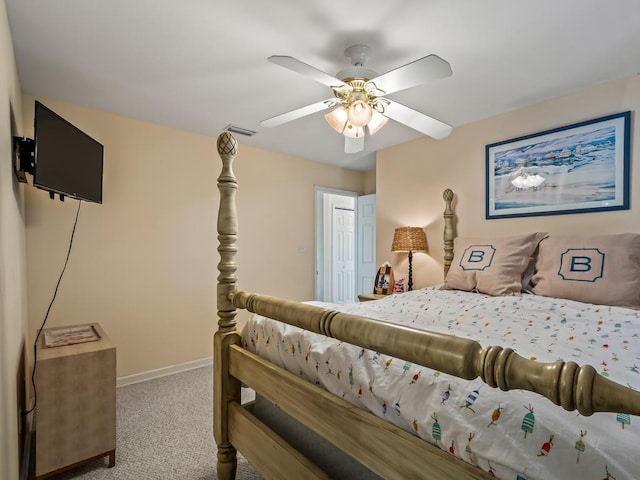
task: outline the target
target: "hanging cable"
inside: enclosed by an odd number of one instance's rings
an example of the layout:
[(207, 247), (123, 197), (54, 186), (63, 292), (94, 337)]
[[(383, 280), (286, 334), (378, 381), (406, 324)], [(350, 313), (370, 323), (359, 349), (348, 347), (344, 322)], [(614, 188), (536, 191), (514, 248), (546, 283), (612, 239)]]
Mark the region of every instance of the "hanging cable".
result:
[(50, 302), (44, 317), (44, 319), (36, 335), (33, 346), (33, 365), (31, 377), (31, 382), (33, 390), (33, 404), (31, 408), (23, 413), (23, 415), (27, 415), (35, 410), (37, 402), (37, 398), (35, 378), (37, 359), (37, 346), (38, 340), (46, 324), (49, 314), (49, 313), (56, 298), (58, 290), (69, 260), (74, 238), (77, 223), (82, 200), (79, 200), (70, 240), (68, 250), (64, 264), (56, 285), (53, 296)]

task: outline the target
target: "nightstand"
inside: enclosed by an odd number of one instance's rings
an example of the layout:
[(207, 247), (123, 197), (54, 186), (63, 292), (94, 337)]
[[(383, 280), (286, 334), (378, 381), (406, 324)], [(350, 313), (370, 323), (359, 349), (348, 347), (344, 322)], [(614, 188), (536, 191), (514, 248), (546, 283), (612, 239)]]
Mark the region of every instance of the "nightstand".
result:
[(48, 477), (90, 460), (109, 456), (109, 468), (115, 465), (116, 433), (116, 349), (99, 325), (92, 324), (99, 336), (98, 341), (51, 347), (45, 346), (43, 334), (38, 343), (36, 378), (37, 403), (36, 412), (36, 479)]
[(358, 298), (360, 302), (372, 301), (381, 299), (389, 296), (390, 295), (376, 294), (358, 294)]

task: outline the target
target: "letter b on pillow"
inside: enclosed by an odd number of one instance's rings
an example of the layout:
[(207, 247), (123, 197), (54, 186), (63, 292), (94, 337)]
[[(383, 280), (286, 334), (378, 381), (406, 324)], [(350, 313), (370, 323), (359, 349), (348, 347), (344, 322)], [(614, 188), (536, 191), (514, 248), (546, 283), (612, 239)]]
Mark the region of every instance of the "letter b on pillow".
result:
[(560, 255), (560, 268), (558, 274), (563, 279), (569, 281), (573, 281), (594, 282), (603, 277), (605, 254), (596, 248), (588, 248), (584, 249), (569, 249)]
[(496, 250), (492, 245), (473, 245), (465, 249), (465, 250), (460, 261), (460, 265), (463, 270), (483, 270), (491, 266), (492, 261)]

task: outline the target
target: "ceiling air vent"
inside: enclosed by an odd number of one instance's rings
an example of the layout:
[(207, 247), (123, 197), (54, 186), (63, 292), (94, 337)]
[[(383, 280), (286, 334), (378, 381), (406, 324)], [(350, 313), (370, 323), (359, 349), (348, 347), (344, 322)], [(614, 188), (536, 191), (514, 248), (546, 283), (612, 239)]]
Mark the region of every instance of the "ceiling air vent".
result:
[(258, 132), (252, 130), (236, 126), (232, 124), (228, 124), (224, 129), (224, 130), (241, 135), (248, 136), (252, 136)]

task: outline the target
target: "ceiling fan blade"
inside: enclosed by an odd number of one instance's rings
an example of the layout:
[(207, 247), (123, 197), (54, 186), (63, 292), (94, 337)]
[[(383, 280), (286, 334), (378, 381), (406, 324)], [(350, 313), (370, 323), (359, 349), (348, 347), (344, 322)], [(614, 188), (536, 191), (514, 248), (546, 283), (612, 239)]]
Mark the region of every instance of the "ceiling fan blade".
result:
[(448, 77), (452, 75), (452, 71), (449, 63), (436, 55), (429, 55), (383, 74), (370, 81), (379, 89), (385, 92), (385, 95), (426, 83), (432, 80), (436, 80)]
[(408, 126), (424, 134), (432, 137), (436, 139), (441, 139), (446, 137), (452, 132), (452, 127), (438, 120), (398, 103), (387, 100), (383, 114), (392, 119)]
[(358, 137), (359, 138), (345, 136), (345, 153), (356, 153), (360, 152), (364, 150), (364, 136)]
[(316, 81), (329, 87), (337, 87), (348, 86), (347, 84), (331, 75), (328, 74), (291, 56), (281, 56), (276, 55), (268, 57), (268, 61), (286, 68), (293, 71), (311, 78)]
[(260, 122), (261, 126), (266, 127), (274, 127), (303, 117), (330, 108), (336, 104), (336, 98), (331, 98), (290, 111), (267, 119)]

